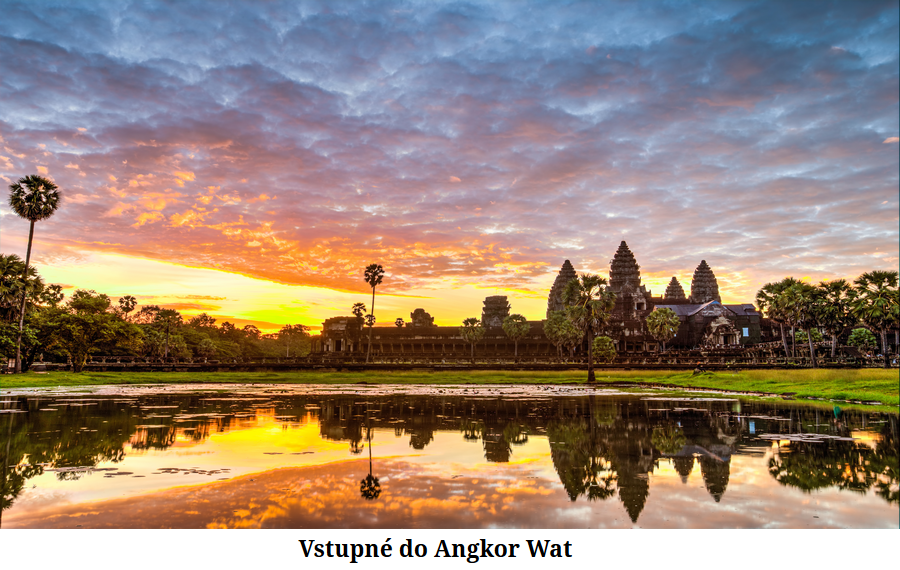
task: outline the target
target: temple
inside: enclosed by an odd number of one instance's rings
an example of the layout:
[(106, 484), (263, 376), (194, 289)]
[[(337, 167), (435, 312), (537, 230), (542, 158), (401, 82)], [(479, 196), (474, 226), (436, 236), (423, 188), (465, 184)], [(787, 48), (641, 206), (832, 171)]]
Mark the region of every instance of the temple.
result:
[[(621, 241), (610, 263), (607, 288), (616, 295), (615, 305), (605, 334), (613, 340), (618, 353), (650, 353), (660, 351), (660, 342), (650, 334), (645, 320), (654, 309), (665, 308), (672, 310), (681, 322), (676, 336), (665, 344), (668, 348), (683, 349), (726, 347), (741, 348), (761, 341), (761, 317), (752, 303), (723, 304), (715, 274), (705, 259), (701, 260), (693, 274), (689, 297), (676, 277), (672, 277), (662, 296), (655, 297), (642, 281), (640, 266), (626, 242)], [(384, 356), (421, 355), (436, 357), (467, 357), (470, 348), (459, 332), (459, 326), (435, 326), (433, 317), (421, 307), (410, 314), (411, 321), (404, 327), (376, 327), (373, 331), (373, 352)], [(512, 308), (506, 296), (488, 296), (483, 303), (481, 321), (486, 329), (485, 338), (477, 345), (476, 353), (500, 356), (514, 353), (514, 344), (502, 330), (503, 320), (511, 314)], [(315, 341), (315, 352), (362, 352), (368, 335), (362, 335), (361, 324), (355, 317), (337, 317), (324, 321), (322, 334)], [(518, 344), (518, 355), (525, 357), (545, 357), (557, 354), (557, 349), (543, 334), (544, 321), (529, 321), (531, 330)], [(546, 317), (564, 309), (562, 295), (567, 284), (578, 275), (570, 260), (565, 259), (548, 293)]]

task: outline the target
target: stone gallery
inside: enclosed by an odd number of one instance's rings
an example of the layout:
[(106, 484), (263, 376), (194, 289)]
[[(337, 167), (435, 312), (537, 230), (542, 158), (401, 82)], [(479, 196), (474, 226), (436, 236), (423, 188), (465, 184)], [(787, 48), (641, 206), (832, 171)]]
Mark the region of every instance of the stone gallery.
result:
[[(641, 282), (640, 267), (626, 242), (622, 240), (610, 264), (608, 287), (617, 297), (606, 333), (614, 342), (618, 353), (638, 353), (659, 351), (660, 345), (647, 331), (646, 318), (656, 308), (670, 308), (679, 318), (680, 326), (674, 339), (666, 343), (669, 348), (684, 349), (707, 347), (739, 347), (761, 342), (761, 317), (752, 303), (722, 304), (715, 275), (705, 260), (701, 261), (694, 272), (688, 296), (675, 276), (671, 279), (663, 295), (657, 298)], [(410, 316), (410, 321), (399, 327), (374, 327), (372, 352), (384, 355), (467, 355), (470, 347), (460, 333), (460, 326), (435, 326), (433, 317), (422, 308), (417, 308)], [(351, 316), (330, 318), (324, 322), (322, 334), (314, 340), (314, 352), (351, 353), (364, 350), (369, 338), (362, 318)], [(511, 314), (511, 306), (506, 296), (490, 296), (484, 299), (481, 320), (486, 331), (476, 350), (482, 355), (489, 354), (501, 356), (514, 354), (515, 346), (502, 329), (503, 320)], [(518, 354), (523, 357), (556, 355), (558, 349), (545, 337), (543, 321), (528, 321), (531, 330), (518, 344)], [(564, 309), (562, 295), (567, 283), (578, 276), (570, 260), (565, 260), (549, 292), (546, 316)]]

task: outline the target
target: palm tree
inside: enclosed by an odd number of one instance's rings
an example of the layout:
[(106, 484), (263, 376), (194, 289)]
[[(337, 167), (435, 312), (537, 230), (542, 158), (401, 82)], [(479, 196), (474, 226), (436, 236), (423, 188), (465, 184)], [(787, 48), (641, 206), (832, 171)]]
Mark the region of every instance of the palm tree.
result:
[(364, 317), (362, 316), (366, 314), (366, 308), (364, 304), (359, 302), (353, 304), (351, 312), (356, 317), (357, 329), (357, 351), (361, 351), (360, 347), (361, 335), (362, 330), (364, 322)]
[[(29, 175), (10, 185), (10, 194), (9, 203), (12, 210), (19, 216), (30, 221), (30, 226), (26, 257), (22, 280), (26, 282), (33, 240), (34, 226), (35, 222), (47, 219), (58, 209), (60, 197), (57, 187), (51, 180), (35, 175)], [(15, 373), (21, 373), (21, 345), (24, 323), (26, 296), (26, 291), (23, 287), (20, 305), (19, 324), (16, 353), (15, 368)]]
[(856, 288), (856, 295), (852, 303), (854, 316), (871, 329), (880, 333), (885, 368), (889, 367), (887, 339), (887, 330), (896, 326), (900, 320), (900, 304), (898, 304), (898, 271), (873, 271), (862, 274), (855, 282)]
[(119, 308), (120, 312), (121, 310), (123, 316), (123, 320), (128, 321), (128, 314), (136, 308), (137, 302), (135, 297), (131, 295), (126, 295), (118, 300)]
[(367, 439), (369, 454), (369, 475), (360, 482), (360, 492), (362, 497), (367, 500), (374, 500), (381, 494), (381, 487), (378, 478), (373, 476), (372, 453), (371, 440), (372, 442), (372, 431), (369, 425), (369, 419), (368, 402), (366, 412), (367, 416), (366, 421)]
[(35, 267), (28, 267), (28, 282), (22, 282), (22, 275), (25, 270), (25, 265), (19, 257), (14, 254), (8, 255), (0, 254), (0, 320), (11, 322), (19, 316), (19, 302), (25, 289), (28, 298), (35, 299), (45, 290), (44, 284)]
[(829, 282), (823, 281), (818, 285), (822, 298), (822, 303), (819, 316), (821, 325), (832, 338), (831, 358), (835, 358), (836, 354), (838, 338), (847, 327), (854, 325), (857, 321), (851, 312), (854, 293), (853, 287), (844, 279), (838, 279)]
[(680, 320), (673, 310), (667, 308), (656, 308), (646, 319), (647, 326), (649, 331), (652, 336), (662, 343), (662, 350), (665, 351), (665, 343), (670, 340), (675, 336), (680, 325)]
[(806, 283), (798, 283), (791, 286), (786, 292), (786, 297), (793, 305), (792, 312), (796, 317), (796, 322), (806, 334), (809, 346), (812, 369), (817, 367), (813, 342), (812, 330), (820, 325), (820, 315), (822, 308), (823, 297), (819, 289)]
[[(377, 285), (381, 284), (384, 274), (384, 270), (380, 264), (373, 263), (367, 266), (365, 270), (364, 277), (365, 281), (372, 287), (372, 302), (370, 315), (374, 316), (375, 293), (375, 289)], [(372, 343), (372, 328), (370, 325), (369, 332), (369, 340), (366, 358), (366, 363), (369, 363)]]
[(463, 321), (463, 326), (459, 328), (460, 335), (465, 341), (471, 345), (471, 357), (474, 364), (474, 348), (475, 344), (484, 338), (486, 332), (485, 328), (479, 319), (472, 317), (473, 318), (468, 318)]
[(764, 285), (757, 293), (756, 297), (757, 305), (760, 311), (780, 325), (780, 330), (786, 357), (790, 355), (787, 342), (787, 336), (785, 333), (785, 326), (786, 318), (778, 301), (783, 291), (798, 281), (790, 276), (781, 281)]
[(562, 299), (566, 309), (567, 319), (582, 332), (582, 340), (587, 334), (588, 348), (588, 383), (595, 382), (593, 363), (593, 338), (608, 322), (615, 303), (615, 294), (606, 288), (607, 283), (606, 279), (590, 274), (585, 274), (570, 281), (563, 292)]
[(507, 336), (514, 341), (515, 351), (515, 358), (518, 359), (517, 348), (518, 341), (526, 337), (530, 331), (530, 326), (523, 315), (517, 314), (506, 316), (502, 324), (502, 328)]
[(800, 316), (799, 312), (803, 301), (803, 296), (801, 290), (795, 287), (800, 281), (792, 277), (788, 277), (780, 282), (782, 288), (775, 300), (775, 305), (777, 310), (781, 317), (790, 328), (791, 348), (790, 357), (796, 357), (796, 349), (795, 332)]
[(170, 329), (174, 326), (178, 327), (182, 325), (182, 316), (178, 311), (171, 309), (162, 309), (157, 312), (155, 322), (158, 324), (165, 327), (165, 350), (164, 357), (167, 361), (169, 354)]

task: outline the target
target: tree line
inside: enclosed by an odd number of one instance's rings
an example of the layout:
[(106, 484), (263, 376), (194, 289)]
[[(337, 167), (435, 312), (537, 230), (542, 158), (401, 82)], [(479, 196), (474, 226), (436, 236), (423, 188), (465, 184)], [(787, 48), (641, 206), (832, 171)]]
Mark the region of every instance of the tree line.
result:
[[(155, 305), (146, 305), (138, 308), (136, 298), (128, 294), (114, 302), (108, 295), (86, 290), (77, 290), (66, 300), (59, 285), (46, 285), (34, 267), (29, 267), (27, 280), (21, 280), (24, 263), (18, 256), (0, 254), (0, 354), (5, 359), (14, 358), (20, 345), (21, 370), (25, 371), (37, 360), (71, 360), (74, 370), (81, 371), (92, 355), (131, 357), (166, 361), (190, 359), (249, 359), (304, 356), (310, 351), (309, 327), (302, 325), (287, 325), (275, 334), (264, 334), (253, 324), (240, 328), (228, 321), (217, 324), (216, 319), (204, 313), (187, 319), (180, 312)], [(26, 301), (21, 320), (19, 314), (23, 287)], [(19, 320), (23, 325), (19, 344)]]
[[(786, 277), (780, 281), (766, 284), (757, 292), (756, 299), (759, 310), (779, 325), (785, 355), (796, 356), (797, 341), (801, 339), (798, 330), (803, 332), (802, 340), (809, 345), (812, 367), (817, 366), (813, 343), (817, 334), (821, 335), (820, 329), (831, 337), (831, 357), (835, 357), (839, 339), (848, 329), (856, 328), (851, 334), (850, 343), (871, 346), (866, 329), (879, 338), (885, 368), (889, 367), (889, 351), (888, 334), (900, 325), (900, 304), (898, 300), (898, 271), (872, 271), (864, 273), (851, 283), (844, 279), (823, 281), (816, 285), (804, 282), (791, 277)], [(786, 328), (790, 328), (790, 334), (786, 334)]]

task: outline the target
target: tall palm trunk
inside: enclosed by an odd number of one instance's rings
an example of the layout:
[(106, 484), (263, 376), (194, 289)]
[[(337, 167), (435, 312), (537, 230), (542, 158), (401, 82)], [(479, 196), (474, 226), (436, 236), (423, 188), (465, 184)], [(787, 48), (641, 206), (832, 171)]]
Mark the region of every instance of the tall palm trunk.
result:
[(787, 338), (785, 332), (784, 324), (782, 321), (780, 324), (779, 322), (781, 335), (783, 342), (784, 348), (784, 352), (786, 357), (789, 356), (788, 346), (787, 342)]
[(591, 383), (595, 382), (595, 377), (593, 360), (592, 353), (593, 349), (592, 334), (588, 333), (588, 375), (587, 382)]
[(24, 321), (27, 292), (27, 278), (33, 239), (34, 221), (31, 221), (30, 226), (25, 265), (22, 282), (22, 297), (20, 306), (19, 325), (17, 340), (16, 353), (14, 373), (22, 373), (21, 351), (21, 347), (24, 325)]
[(836, 356), (837, 342), (838, 337), (837, 334), (833, 334), (832, 337), (831, 357), (833, 360)]
[(791, 326), (791, 357), (794, 358), (796, 357), (796, 348), (795, 327), (793, 323)]
[(815, 354), (815, 350), (811, 333), (811, 328), (806, 329), (806, 330), (810, 352), (811, 364), (812, 368), (817, 368), (817, 366)]
[[(366, 359), (366, 363), (369, 363), (370, 356), (372, 343), (372, 332), (373, 326), (370, 326)], [(375, 287), (373, 285), (372, 289), (373, 293), (372, 294), (371, 314), (374, 318), (375, 291)]]
[(889, 361), (887, 341), (887, 333), (886, 329), (881, 329), (880, 333), (881, 335), (882, 346), (883, 364), (883, 368), (889, 368)]

